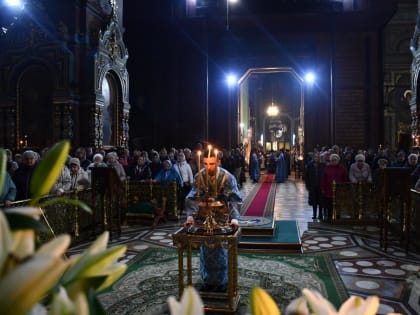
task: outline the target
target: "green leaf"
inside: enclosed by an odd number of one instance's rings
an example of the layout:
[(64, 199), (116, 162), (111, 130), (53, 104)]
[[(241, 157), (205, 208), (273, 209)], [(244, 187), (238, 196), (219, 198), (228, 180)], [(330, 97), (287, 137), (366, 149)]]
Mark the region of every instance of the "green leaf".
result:
[(1, 191), (2, 193), (5, 182), (6, 176), (7, 169), (6, 171), (7, 159), (7, 155), (5, 150), (1, 148), (0, 149), (0, 193)]
[(32, 217), (25, 215), (14, 213), (8, 213), (6, 212), (5, 214), (9, 224), (11, 230), (20, 230), (31, 229), (42, 232), (48, 232), (48, 230), (46, 226), (38, 220)]
[(46, 201), (39, 204), (40, 208), (44, 208), (47, 206), (54, 205), (52, 204), (62, 203), (75, 206), (82, 209), (83, 210), (90, 214), (93, 214), (92, 210), (87, 204), (80, 200), (67, 198), (65, 197), (56, 197), (49, 199)]
[(60, 281), (63, 286), (67, 286), (72, 282), (79, 279), (89, 277), (95, 277), (104, 275), (104, 271), (116, 261), (126, 250), (126, 245), (118, 245), (92, 255), (86, 253), (81, 256), (65, 273)]
[(105, 315), (106, 313), (102, 305), (97, 298), (97, 296), (95, 290), (89, 290), (87, 294), (87, 296), (89, 304), (89, 314), (92, 315)]
[(31, 204), (33, 205), (37, 203), (40, 197), (48, 194), (59, 176), (62, 170), (67, 159), (70, 148), (70, 141), (64, 140), (54, 145), (47, 153), (45, 157), (39, 162), (34, 171), (31, 181), (31, 185), (30, 190), (31, 190), (32, 198)]
[(117, 263), (110, 267), (108, 269), (106, 272), (108, 275), (105, 280), (101, 285), (101, 286), (97, 288), (97, 292), (105, 289), (112, 285), (115, 282), (125, 273), (127, 269), (127, 265), (121, 263)]
[(91, 277), (78, 279), (78, 280), (71, 283), (65, 286), (66, 289), (69, 296), (72, 300), (76, 297), (79, 292), (87, 292), (91, 289), (95, 290), (100, 287), (102, 283), (106, 280), (107, 276), (105, 275), (101, 275), (99, 276)]

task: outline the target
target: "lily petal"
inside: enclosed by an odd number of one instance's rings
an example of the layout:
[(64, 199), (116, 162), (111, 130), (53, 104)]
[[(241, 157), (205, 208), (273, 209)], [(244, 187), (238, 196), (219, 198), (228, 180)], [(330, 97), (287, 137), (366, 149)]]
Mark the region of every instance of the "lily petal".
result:
[(276, 303), (268, 293), (263, 289), (259, 287), (255, 287), (251, 290), (250, 299), (250, 309), (252, 315), (280, 315), (279, 309)]
[(84, 253), (84, 255), (89, 255), (97, 253), (106, 249), (107, 247), (108, 242), (109, 238), (109, 231), (105, 231), (96, 239)]
[(97, 290), (98, 291), (105, 289), (111, 285), (116, 281), (124, 274), (127, 269), (127, 265), (118, 263), (113, 265), (102, 273), (108, 275), (105, 280)]
[(306, 299), (304, 297), (300, 297), (291, 301), (289, 305), (286, 307), (285, 314), (288, 315), (297, 315), (295, 314), (304, 315), (310, 315), (310, 314)]
[(50, 289), (54, 287), (68, 265), (68, 264), (60, 258), (45, 256), (32, 258), (17, 267), (11, 272), (6, 274), (0, 282), (0, 308), (3, 314), (26, 314), (37, 302), (41, 300)]
[(39, 219), (42, 214), (42, 209), (38, 207), (22, 206), (24, 207), (21, 207), (9, 208), (4, 211), (7, 213), (12, 213), (16, 214), (25, 215), (32, 217), (35, 219)]
[(0, 249), (1, 247), (0, 254), (0, 278), (3, 273), (3, 267), (7, 259), (9, 254), (12, 250), (13, 241), (12, 240), (12, 236), (9, 225), (6, 218), (4, 214), (0, 210)]
[(170, 310), (170, 315), (204, 315), (204, 309), (202, 300), (200, 296), (196, 290), (191, 286), (187, 286), (184, 290), (179, 304), (172, 296), (168, 298), (168, 303)]
[(338, 313), (337, 312), (335, 308), (327, 299), (323, 298), (321, 294), (319, 292), (311, 290), (304, 288), (302, 291), (303, 296), (305, 297), (307, 301), (312, 312), (318, 315), (335, 315)]
[(21, 259), (23, 259), (30, 256), (34, 254), (35, 248), (35, 234), (34, 230), (28, 230), (30, 229), (26, 230), (19, 230), (12, 232), (12, 241), (13, 239), (12, 251), (15, 256)]
[(339, 311), (339, 315), (375, 315), (379, 307), (379, 298), (376, 296), (369, 296), (365, 301), (363, 298), (354, 296), (349, 298), (341, 307)]
[(63, 234), (43, 245), (39, 248), (35, 254), (35, 256), (48, 256), (59, 257), (63, 255), (65, 253), (71, 242), (71, 238), (68, 234)]
[(48, 315), (68, 315), (77, 314), (76, 311), (76, 307), (73, 301), (71, 301), (66, 291), (63, 287), (60, 286), (59, 289), (58, 293), (54, 294), (51, 305), (50, 310)]
[(80, 292), (75, 298), (76, 312), (75, 314), (80, 315), (89, 315), (89, 304), (87, 300), (86, 296), (84, 293)]
[(103, 271), (107, 269), (110, 265), (114, 264), (119, 257), (126, 251), (126, 245), (119, 245), (94, 254), (85, 253), (67, 270), (62, 279), (61, 283), (65, 286), (78, 279), (92, 276), (93, 278), (99, 274), (101, 275)]

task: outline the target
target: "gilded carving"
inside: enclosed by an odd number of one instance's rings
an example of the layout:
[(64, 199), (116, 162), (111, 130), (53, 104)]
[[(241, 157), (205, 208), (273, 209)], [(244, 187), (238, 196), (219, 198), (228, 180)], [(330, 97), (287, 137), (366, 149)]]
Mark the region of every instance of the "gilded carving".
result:
[(97, 135), (96, 141), (102, 145), (103, 137), (102, 131), (104, 118), (102, 110), (104, 96), (102, 93), (102, 82), (105, 80), (108, 73), (112, 72), (116, 80), (116, 84), (120, 85), (122, 93), (115, 99), (116, 103), (114, 104), (115, 108), (112, 119), (114, 128), (113, 135), (114, 145), (128, 146), (128, 117), (129, 113), (128, 94), (129, 85), (128, 76), (128, 72), (126, 68), (126, 64), (128, 57), (128, 53), (123, 40), (116, 13), (117, 11), (117, 1), (109, 1), (112, 11), (111, 21), (104, 32), (99, 31), (99, 43), (98, 52), (95, 58), (95, 78), (96, 104), (98, 108), (97, 125), (95, 128)]
[(413, 55), (413, 60), (411, 68), (411, 74), (412, 78), (411, 87), (412, 93), (409, 99), (411, 114), (412, 121), (411, 128), (411, 133), (414, 147), (420, 147), (420, 137), (419, 112), (417, 103), (418, 83), (418, 77), (420, 69), (420, 51), (418, 48), (418, 43), (420, 35), (420, 15), (417, 15), (415, 28), (413, 36), (410, 42), (410, 49)]

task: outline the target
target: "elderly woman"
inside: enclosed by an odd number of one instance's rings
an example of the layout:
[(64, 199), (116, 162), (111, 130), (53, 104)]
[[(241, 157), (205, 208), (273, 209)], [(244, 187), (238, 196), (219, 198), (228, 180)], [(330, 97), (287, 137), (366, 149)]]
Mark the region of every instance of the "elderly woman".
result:
[(73, 190), (83, 190), (89, 188), (90, 184), (90, 183), (87, 172), (81, 167), (80, 160), (77, 158), (71, 158), (69, 162), (70, 173), (71, 179), (71, 185), (70, 189)]
[(110, 152), (106, 154), (107, 163), (108, 167), (114, 168), (116, 171), (121, 181), (125, 181), (126, 177), (126, 173), (123, 166), (119, 163), (118, 158), (118, 156), (116, 152)]
[(11, 177), (7, 172), (4, 184), (2, 189), (0, 192), (0, 205), (4, 204), (4, 206), (9, 207), (15, 199), (16, 195), (16, 187)]
[(333, 203), (333, 182), (340, 183), (346, 182), (348, 177), (347, 172), (345, 168), (340, 162), (340, 157), (336, 154), (330, 154), (330, 164), (326, 165), (322, 174), (321, 179), (321, 192), (324, 198), (324, 206), (326, 210), (325, 217), (326, 215), (326, 220), (330, 221), (332, 219)]
[(178, 172), (172, 167), (172, 162), (169, 160), (165, 160), (162, 162), (163, 168), (163, 169), (159, 171), (159, 172), (154, 179), (155, 181), (160, 182), (164, 184), (170, 184), (174, 182), (174, 181), (177, 183), (178, 187), (181, 187), (183, 183), (182, 179)]
[(103, 163), (103, 155), (99, 153), (96, 153), (93, 157), (93, 161), (88, 167), (88, 172), (91, 168), (100, 167), (107, 167), (107, 165), (104, 161)]
[(16, 200), (22, 200), (31, 198), (30, 187), (30, 182), (38, 160), (38, 153), (31, 150), (27, 150), (22, 154), (23, 160), (22, 164), (15, 172), (12, 178), (16, 186), (17, 192), (16, 196)]
[(362, 154), (357, 154), (355, 157), (355, 162), (351, 164), (349, 171), (349, 178), (350, 182), (354, 183), (367, 182), (372, 182), (372, 173), (369, 164), (365, 163), (365, 156)]

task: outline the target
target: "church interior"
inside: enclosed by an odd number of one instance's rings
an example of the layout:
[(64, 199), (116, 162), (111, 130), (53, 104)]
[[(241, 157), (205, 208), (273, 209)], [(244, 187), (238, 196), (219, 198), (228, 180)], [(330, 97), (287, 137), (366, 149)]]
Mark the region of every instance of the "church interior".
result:
[[(34, 251), (51, 241), (67, 243), (53, 276), (60, 284), (53, 290), (38, 290), (43, 300), (22, 303), (22, 315), (36, 305), (61, 304), (57, 287), (64, 288), (78, 312), (86, 305), (94, 305), (99, 314), (177, 314), (166, 300), (171, 296), (178, 300), (191, 284), (198, 292), (206, 314), (264, 314), (251, 307), (264, 303), (252, 299), (253, 288), (259, 287), (268, 292), (281, 312), (307, 288), (317, 291), (337, 309), (350, 297), (379, 296), (376, 314), (420, 314), (420, 112), (417, 100), (420, 66), (420, 2), (415, 0), (174, 0), (137, 1), (111, 0), (56, 1), (52, 0), (0, 0), (0, 236), (4, 253), (0, 253), (0, 292), (6, 292), (7, 274), (37, 256)], [(28, 231), (29, 225), (38, 231), (27, 240), (36, 238), (29, 258), (19, 257), (12, 264), (14, 229)], [(207, 285), (204, 275), (215, 265), (226, 268), (223, 285)], [(316, 174), (320, 213), (316, 215), (311, 167), (318, 164), (317, 155), (323, 167)], [(345, 180), (335, 173), (327, 184), (327, 169), (336, 155)], [(56, 187), (66, 173), (84, 175), (65, 189)], [(369, 168), (369, 180), (349, 178), (353, 167), (363, 173), (360, 161)], [(13, 217), (28, 208), (47, 229), (41, 230), (35, 221)], [(101, 252), (105, 262), (95, 275), (88, 266)], [(10, 314), (21, 314), (10, 300), (0, 306)], [(78, 294), (87, 288), (92, 283), (96, 294)], [(217, 172), (212, 175), (210, 161), (214, 153)], [(191, 177), (180, 170), (183, 163), (191, 169)], [(6, 190), (13, 186), (15, 195), (9, 201)], [(155, 174), (154, 159), (160, 163)], [(65, 233), (69, 240), (57, 236)]]

